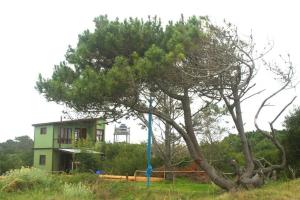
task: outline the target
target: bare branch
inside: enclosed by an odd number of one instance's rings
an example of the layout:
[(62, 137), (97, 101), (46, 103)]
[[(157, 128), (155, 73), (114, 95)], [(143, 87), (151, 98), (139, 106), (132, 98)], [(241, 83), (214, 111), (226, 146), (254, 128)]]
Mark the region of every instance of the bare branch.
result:
[(286, 109), (286, 108), (292, 104), (297, 97), (296, 95), (289, 103), (285, 105), (285, 106), (278, 114), (273, 120), (270, 124), (273, 125), (273, 124), (279, 117)]
[(246, 100), (256, 95), (260, 94), (266, 90), (264, 89), (262, 90), (261, 90), (245, 98), (241, 100), (241, 103)]

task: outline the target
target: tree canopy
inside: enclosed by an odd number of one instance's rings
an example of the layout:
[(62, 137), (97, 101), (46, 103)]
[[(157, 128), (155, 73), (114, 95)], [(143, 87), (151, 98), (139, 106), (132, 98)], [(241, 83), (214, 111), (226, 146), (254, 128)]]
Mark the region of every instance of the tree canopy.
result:
[[(131, 18), (122, 22), (117, 19), (111, 21), (105, 16), (101, 16), (95, 19), (95, 31), (85, 31), (79, 37), (76, 48), (69, 47), (65, 60), (55, 67), (51, 78), (45, 78), (40, 75), (36, 87), (48, 100), (63, 103), (79, 112), (103, 114), (107, 118), (117, 119), (125, 115), (138, 115), (150, 112), (147, 103), (151, 95), (154, 101), (154, 105), (151, 111), (154, 115), (174, 128), (182, 137), (186, 143), (192, 158), (208, 175), (216, 184), (225, 189), (232, 190), (242, 186), (247, 188), (260, 185), (264, 182), (260, 171), (264, 173), (281, 168), (285, 165), (285, 154), (284, 150), (274, 135), (257, 128), (266, 137), (282, 152), (282, 164), (266, 168), (264, 168), (255, 158), (245, 133), (242, 112), (241, 102), (249, 97), (248, 92), (253, 87), (252, 82), (256, 68), (255, 63), (253, 38), (249, 37), (247, 41), (242, 40), (237, 33), (236, 28), (230, 24), (226, 24), (222, 27), (215, 25), (206, 17), (191, 17), (187, 19), (182, 18), (176, 22), (171, 21), (164, 27), (158, 18), (150, 18), (146, 21)], [(237, 181), (230, 180), (208, 162), (197, 140), (197, 120), (201, 111), (208, 106), (219, 101), (223, 102), (230, 114), (237, 130), (241, 144), (246, 167), (236, 166), (238, 177)], [(293, 73), (292, 66), (288, 66), (287, 71), (281, 71), (277, 68), (269, 67), (285, 82), (284, 86), (263, 102), (257, 114), (263, 109), (267, 101), (284, 89), (290, 84)], [(164, 112), (164, 102), (165, 96), (172, 99), (182, 113), (182, 117), (173, 119)]]
[(300, 166), (300, 109), (299, 107), (295, 109), (285, 118), (285, 125), (287, 130), (287, 134), (284, 141), (284, 145), (286, 149), (287, 153), (287, 163), (291, 168), (289, 169), (294, 171), (294, 176), (299, 176), (300, 172), (299, 168)]
[(0, 143), (0, 175), (12, 169), (16, 169), (21, 167), (24, 166), (32, 166), (33, 164), (33, 143), (32, 139), (28, 136), (20, 136), (15, 138), (15, 140), (7, 140), (6, 142)]

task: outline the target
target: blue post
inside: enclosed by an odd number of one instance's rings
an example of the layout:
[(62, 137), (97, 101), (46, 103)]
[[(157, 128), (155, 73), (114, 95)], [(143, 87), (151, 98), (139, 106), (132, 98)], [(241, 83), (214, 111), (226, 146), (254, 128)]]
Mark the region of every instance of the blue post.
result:
[(147, 151), (147, 168), (146, 172), (147, 178), (147, 187), (150, 187), (150, 178), (152, 173), (151, 158), (151, 149), (152, 133), (152, 97), (150, 96), (149, 104), (149, 108), (148, 123), (148, 134)]

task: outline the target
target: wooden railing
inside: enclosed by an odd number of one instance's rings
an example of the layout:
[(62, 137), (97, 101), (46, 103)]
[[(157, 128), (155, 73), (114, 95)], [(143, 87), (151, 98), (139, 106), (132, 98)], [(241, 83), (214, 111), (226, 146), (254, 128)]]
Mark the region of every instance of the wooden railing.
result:
[[(165, 180), (166, 176), (166, 173), (174, 173), (172, 174), (181, 173), (198, 173), (205, 174), (205, 171), (170, 171), (166, 170), (162, 171), (158, 171), (155, 170), (151, 172), (154, 173), (163, 173), (163, 177)], [(136, 170), (134, 174), (135, 180), (137, 176), (137, 173), (146, 173), (146, 171), (142, 170)]]

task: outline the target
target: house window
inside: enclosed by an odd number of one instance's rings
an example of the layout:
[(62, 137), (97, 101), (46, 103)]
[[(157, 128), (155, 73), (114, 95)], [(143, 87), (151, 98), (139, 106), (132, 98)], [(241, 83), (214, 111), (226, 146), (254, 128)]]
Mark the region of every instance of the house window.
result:
[(82, 139), (86, 139), (87, 137), (87, 129), (85, 128), (75, 128), (74, 135), (75, 133), (75, 141), (81, 140)]
[(46, 155), (40, 155), (39, 160), (39, 165), (45, 165), (46, 163)]
[(40, 134), (46, 134), (47, 132), (47, 128), (46, 127), (42, 127), (41, 129), (40, 127)]
[(72, 130), (71, 128), (66, 128), (64, 129), (65, 135), (65, 143), (67, 144), (71, 144)]
[(71, 144), (72, 140), (71, 137), (72, 139), (72, 129), (70, 128), (61, 128), (60, 131), (60, 135), (58, 139), (58, 142), (62, 144)]
[(102, 141), (100, 142), (104, 141), (104, 130), (100, 129), (97, 129), (96, 132), (96, 141)]

